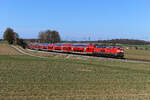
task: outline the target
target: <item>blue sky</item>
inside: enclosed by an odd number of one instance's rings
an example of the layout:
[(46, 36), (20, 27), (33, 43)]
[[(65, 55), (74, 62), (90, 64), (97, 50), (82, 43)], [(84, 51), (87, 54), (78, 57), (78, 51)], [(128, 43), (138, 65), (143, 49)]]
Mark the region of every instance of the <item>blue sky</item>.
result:
[(19, 34), (21, 38), (38, 38), (38, 32), (48, 29), (60, 31), (59, 32), (63, 40), (89, 40), (89, 36), (91, 40), (97, 40), (121, 38), (139, 39), (146, 40), (150, 41), (150, 12), (149, 14), (150, 8), (150, 0), (0, 0), (0, 39), (3, 33), (7, 27), (11, 27)]

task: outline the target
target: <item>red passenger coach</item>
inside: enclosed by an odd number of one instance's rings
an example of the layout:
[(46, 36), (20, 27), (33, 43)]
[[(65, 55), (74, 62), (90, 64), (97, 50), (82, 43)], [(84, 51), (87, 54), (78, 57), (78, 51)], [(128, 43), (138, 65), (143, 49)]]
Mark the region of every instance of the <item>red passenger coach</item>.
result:
[(61, 51), (62, 49), (62, 45), (64, 44), (59, 43), (55, 43), (53, 49), (53, 50), (57, 51)]
[(41, 45), (43, 50), (48, 50), (48, 43), (43, 43), (38, 45)]
[(79, 52), (83, 53), (86, 52), (86, 47), (89, 45), (85, 44), (72, 44), (72, 48), (73, 52)]
[(97, 46), (95, 45), (88, 45), (86, 48), (86, 53), (89, 54), (93, 54), (94, 52), (94, 48)]
[(48, 44), (48, 50), (50, 51), (54, 50), (54, 44)]
[(30, 49), (32, 49), (32, 44), (31, 43), (26, 46), (26, 47)]
[(38, 44), (38, 45), (37, 49), (40, 50), (44, 49), (43, 48), (43, 45), (42, 44)]
[(62, 51), (67, 52), (72, 52), (73, 48), (72, 50), (72, 44), (63, 44), (62, 47)]
[(32, 43), (32, 49), (38, 49), (39, 45), (38, 43), (34, 43), (33, 45)]

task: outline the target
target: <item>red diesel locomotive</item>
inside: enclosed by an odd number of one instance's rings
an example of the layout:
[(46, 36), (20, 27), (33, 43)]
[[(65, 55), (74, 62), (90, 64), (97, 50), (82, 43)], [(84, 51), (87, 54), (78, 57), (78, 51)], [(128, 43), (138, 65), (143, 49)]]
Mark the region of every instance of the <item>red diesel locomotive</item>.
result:
[(28, 44), (27, 47), (27, 48), (32, 49), (40, 50), (53, 51), (65, 52), (72, 53), (87, 54), (93, 55), (96, 56), (101, 56), (114, 57), (123, 58), (124, 56), (124, 49), (122, 47), (114, 45), (106, 46), (102, 45), (88, 44), (70, 44), (56, 43), (52, 44), (46, 43), (30, 43), (32, 44)]

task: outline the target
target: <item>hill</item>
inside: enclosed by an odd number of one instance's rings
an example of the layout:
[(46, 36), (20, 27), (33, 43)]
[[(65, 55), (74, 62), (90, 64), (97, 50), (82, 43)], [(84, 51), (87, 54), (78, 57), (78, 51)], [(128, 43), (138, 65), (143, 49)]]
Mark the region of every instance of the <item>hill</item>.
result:
[[(91, 41), (60, 41), (63, 43), (103, 43), (116, 44), (122, 44), (135, 45), (150, 45), (150, 41), (141, 40), (131, 39), (113, 39), (111, 40), (105, 40)], [(24, 41), (28, 42), (27, 43), (33, 42), (37, 42), (40, 40), (36, 39), (24, 39)]]
[(63, 41), (61, 42), (68, 43), (98, 43), (111, 44), (122, 44), (135, 45), (150, 45), (150, 42), (148, 41), (142, 40), (128, 39), (113, 39), (111, 40), (105, 40), (91, 41)]
[(135, 45), (149, 45), (150, 43), (149, 41), (142, 40), (128, 39), (113, 39), (111, 40), (100, 40), (97, 42), (104, 43), (109, 43), (118, 44), (122, 44)]

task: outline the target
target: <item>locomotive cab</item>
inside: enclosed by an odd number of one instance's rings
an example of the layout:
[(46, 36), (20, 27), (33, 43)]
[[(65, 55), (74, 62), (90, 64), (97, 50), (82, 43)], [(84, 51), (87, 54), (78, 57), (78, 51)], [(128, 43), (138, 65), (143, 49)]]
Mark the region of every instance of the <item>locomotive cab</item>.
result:
[(101, 55), (100, 56), (112, 57), (123, 58), (124, 56), (124, 50), (121, 46), (111, 45), (105, 46), (107, 45), (97, 45), (94, 51), (94, 54), (97, 56)]
[(124, 58), (124, 51), (123, 47), (119, 46), (116, 46), (116, 53), (117, 57), (122, 58)]

